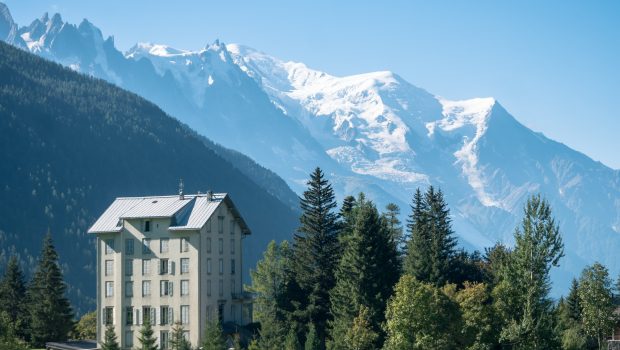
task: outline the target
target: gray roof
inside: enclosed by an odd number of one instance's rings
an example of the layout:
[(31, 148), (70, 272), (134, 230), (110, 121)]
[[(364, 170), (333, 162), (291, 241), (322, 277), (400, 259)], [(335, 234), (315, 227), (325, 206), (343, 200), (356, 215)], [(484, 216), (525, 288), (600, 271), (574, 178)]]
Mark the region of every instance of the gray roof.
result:
[(170, 231), (193, 230), (200, 230), (222, 202), (226, 203), (239, 223), (244, 234), (250, 234), (250, 230), (229, 197), (226, 193), (212, 194), (210, 201), (207, 194), (185, 195), (182, 200), (179, 195), (170, 196), (124, 197), (117, 198), (90, 228), (87, 233), (97, 233), (118, 232), (122, 231), (122, 219), (158, 218), (171, 218)]

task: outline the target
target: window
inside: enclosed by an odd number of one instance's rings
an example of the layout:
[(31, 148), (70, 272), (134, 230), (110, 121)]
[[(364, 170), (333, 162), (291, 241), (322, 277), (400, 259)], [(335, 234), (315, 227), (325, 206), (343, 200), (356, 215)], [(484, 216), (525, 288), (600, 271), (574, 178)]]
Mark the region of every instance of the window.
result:
[(189, 280), (181, 280), (181, 293), (180, 291), (181, 296), (187, 296), (189, 293)]
[(218, 248), (219, 254), (223, 254), (224, 248), (223, 240), (224, 239), (220, 238), (218, 240)]
[(212, 270), (212, 267), (211, 260), (209, 257), (207, 260), (207, 274), (211, 274)]
[(236, 286), (235, 279), (231, 279), (231, 294), (233, 294), (233, 296), (236, 292), (236, 288), (235, 288)]
[(230, 220), (229, 224), (230, 234), (234, 235), (235, 233), (235, 222), (234, 220)]
[(126, 259), (125, 262), (125, 275), (128, 276), (132, 276), (133, 274), (133, 260), (131, 259)]
[(180, 311), (181, 309), (181, 323), (184, 324), (189, 324), (189, 306), (187, 305), (182, 305)]
[(134, 239), (126, 239), (125, 242), (125, 254), (128, 255), (133, 255), (134, 253)]
[(230, 242), (230, 250), (231, 254), (234, 254), (235, 252), (235, 239), (231, 239)]
[(106, 255), (115, 253), (114, 252), (114, 239), (109, 239), (105, 240), (105, 253)]
[(125, 296), (128, 297), (132, 297), (133, 295), (133, 282), (129, 281), (127, 282), (125, 282)]
[(162, 238), (160, 241), (160, 253), (168, 253), (169, 251), (169, 239), (167, 238)]
[(142, 307), (143, 319), (143, 323), (150, 322), (152, 326), (156, 324), (156, 309), (149, 306), (144, 306)]
[(206, 242), (207, 248), (207, 253), (211, 253), (211, 238), (209, 238), (211, 237), (207, 238)]
[(231, 317), (234, 323), (235, 320), (236, 322), (236, 306), (235, 304), (231, 304), (230, 313), (231, 311)]
[(160, 331), (160, 348), (161, 350), (165, 350), (169, 349), (169, 332), (167, 331)]
[(207, 296), (211, 296), (211, 280), (207, 280)]
[(128, 306), (130, 307), (126, 307), (126, 325), (132, 325), (133, 323), (133, 313), (134, 311), (132, 306)]
[(223, 296), (224, 295), (223, 286), (223, 280), (220, 279), (219, 282), (219, 296)]
[(235, 273), (236, 268), (235, 259), (231, 259), (231, 274), (234, 275)]
[(113, 271), (114, 267), (113, 260), (106, 260), (105, 263), (105, 276), (111, 276), (113, 275)]
[(182, 274), (186, 274), (189, 273), (189, 258), (181, 258), (181, 269), (180, 273)]
[(151, 239), (147, 238), (144, 238), (142, 241), (142, 253), (145, 254), (150, 254), (151, 252), (150, 245)]
[(147, 280), (142, 282), (142, 295), (143, 297), (152, 295), (151, 294), (151, 282)]
[(151, 222), (148, 220), (147, 219), (144, 223), (144, 232), (150, 232), (151, 230)]
[(142, 274), (143, 276), (147, 276), (150, 275), (151, 271), (150, 265), (151, 261), (150, 259), (142, 259)]
[(218, 216), (218, 233), (222, 234), (224, 231), (224, 217), (222, 216)]
[(161, 306), (160, 309), (160, 324), (163, 325), (172, 324), (172, 308), (167, 306)]
[(160, 259), (160, 274), (164, 275), (169, 273), (169, 260), (167, 259)]
[(103, 317), (103, 323), (106, 325), (112, 325), (113, 323), (113, 307), (106, 307), (104, 308)]
[(221, 276), (224, 272), (224, 263), (222, 258), (220, 258), (219, 261), (219, 273)]
[(109, 281), (106, 281), (105, 284), (105, 297), (112, 297), (114, 292), (114, 289), (113, 282)]
[(208, 305), (207, 305), (206, 309), (207, 319), (209, 321), (213, 320), (212, 319), (212, 307)]
[(189, 341), (190, 340), (189, 331), (185, 330), (184, 332), (183, 330), (183, 336), (186, 341)]
[(185, 237), (182, 237), (180, 240), (180, 251), (183, 252), (188, 252), (189, 250), (189, 238)]
[(207, 226), (207, 232), (211, 232), (211, 219), (208, 219), (206, 226)]
[(160, 281), (160, 296), (172, 296), (173, 294), (173, 282), (167, 281)]
[(132, 346), (133, 348), (133, 331), (126, 331), (125, 334), (125, 347), (131, 348)]

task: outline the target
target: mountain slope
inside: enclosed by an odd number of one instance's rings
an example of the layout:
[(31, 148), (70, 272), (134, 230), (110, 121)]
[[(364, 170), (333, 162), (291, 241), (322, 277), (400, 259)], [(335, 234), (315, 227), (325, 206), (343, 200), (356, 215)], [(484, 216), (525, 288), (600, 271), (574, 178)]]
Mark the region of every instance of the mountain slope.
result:
[[(46, 38), (32, 51), (80, 71), (108, 80), (148, 98), (201, 134), (225, 146), (243, 153), (280, 176), (299, 194), (303, 188), (306, 175), (316, 164), (326, 169), (339, 197), (364, 191), (380, 205), (395, 202), (406, 212), (414, 189), (432, 184), (442, 187), (451, 206), (456, 230), (465, 246), (481, 249), (499, 240), (510, 243), (513, 230), (521, 215), (521, 208), (530, 193), (540, 192), (551, 201), (565, 237), (567, 256), (559, 273), (554, 279), (560, 290), (586, 264), (598, 260), (610, 267), (612, 274), (620, 273), (620, 263), (613, 252), (620, 248), (620, 173), (523, 126), (493, 98), (479, 98), (461, 101), (450, 101), (418, 88), (393, 72), (376, 72), (344, 77), (338, 77), (312, 69), (299, 62), (287, 62), (241, 45), (224, 45), (218, 41), (198, 51), (179, 50), (165, 45), (138, 44), (125, 54), (114, 48), (113, 40), (99, 37), (86, 40), (72, 39), (75, 43), (62, 50), (54, 42), (69, 42), (69, 30), (54, 30), (56, 21), (45, 16), (45, 31), (39, 35), (41, 25), (19, 28), (20, 37), (30, 44), (33, 37)], [(82, 38), (89, 37), (80, 24), (77, 30)], [(92, 58), (89, 52), (99, 52), (98, 58)]]
[(87, 228), (116, 196), (126, 196), (176, 193), (179, 178), (183, 178), (187, 192), (212, 190), (229, 192), (253, 231), (246, 241), (244, 255), (244, 271), (254, 265), (269, 240), (289, 238), (297, 224), (297, 214), (290, 206), (281, 202), (205, 145), (205, 141), (176, 120), (168, 116), (152, 103), (100, 80), (86, 77), (0, 42), (0, 170), (2, 187), (0, 191), (0, 238), (3, 260), (12, 252), (17, 252), (29, 269), (35, 265), (42, 235), (49, 229), (53, 234), (70, 287), (70, 294), (79, 311), (83, 312), (92, 308), (95, 291), (93, 238), (85, 234)]

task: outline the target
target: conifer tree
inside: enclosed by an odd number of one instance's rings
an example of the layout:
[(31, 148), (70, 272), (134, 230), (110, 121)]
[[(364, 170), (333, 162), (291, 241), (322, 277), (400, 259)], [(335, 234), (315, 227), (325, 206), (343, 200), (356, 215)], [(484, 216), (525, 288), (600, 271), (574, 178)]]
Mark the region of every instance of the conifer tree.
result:
[(16, 257), (12, 256), (9, 261), (3, 278), (0, 284), (0, 312), (6, 313), (9, 322), (16, 327), (16, 336), (22, 339), (27, 339), (27, 335), (28, 325), (26, 311), (26, 289), (23, 275)]
[(204, 334), (204, 338), (201, 346), (203, 350), (226, 350), (226, 341), (220, 321), (217, 319), (214, 321), (207, 321), (205, 327)]
[(397, 205), (393, 203), (389, 203), (386, 207), (386, 212), (382, 215), (386, 221), (388, 229), (393, 240), (398, 248), (400, 253), (408, 239), (404, 234), (400, 219), (399, 220), (400, 213), (400, 209)]
[(338, 215), (334, 211), (336, 204), (333, 190), (320, 168), (316, 168), (308, 182), (308, 187), (300, 201), (302, 212), (300, 219), (300, 226), (294, 237), (293, 257), (294, 271), (294, 277), (299, 287), (300, 295), (290, 297), (299, 301), (299, 306), (305, 323), (310, 322), (314, 324), (321, 348), (324, 348), (326, 324), (331, 317), (330, 312), (329, 292), (335, 284), (334, 272), (340, 252), (338, 235), (339, 231)]
[(155, 338), (153, 329), (151, 324), (150, 319), (145, 317), (143, 324), (139, 331), (139, 336), (138, 340), (139, 344), (138, 350), (157, 350), (157, 346), (156, 343), (157, 339)]
[(106, 328), (104, 336), (104, 341), (101, 345), (101, 350), (120, 350), (120, 348), (117, 340), (117, 336), (113, 325), (108, 325)]
[(555, 321), (552, 310), (553, 304), (549, 296), (550, 287), (549, 274), (551, 268), (558, 265), (560, 259), (563, 255), (563, 245), (558, 226), (552, 216), (551, 209), (547, 201), (537, 195), (529, 198), (524, 210), (524, 217), (521, 224), (515, 231), (515, 247), (501, 273), (501, 280), (494, 289), (495, 307), (504, 323), (501, 333), (500, 341), (504, 344), (509, 344), (516, 349), (546, 349), (559, 347), (559, 342), (554, 331)]
[(569, 292), (565, 302), (566, 302), (566, 306), (569, 318), (575, 322), (581, 322), (581, 307), (579, 297), (579, 283), (577, 279), (573, 278)]
[(368, 316), (372, 330), (376, 333), (382, 333), (381, 324), (384, 320), (385, 307), (400, 274), (397, 250), (386, 221), (382, 219), (372, 202), (366, 200), (360, 195), (355, 213), (352, 232), (347, 240), (342, 257), (336, 270), (336, 285), (331, 292), (331, 311), (334, 318), (330, 323), (330, 349), (346, 349), (345, 337), (363, 306), (368, 308)]
[(308, 332), (306, 336), (306, 342), (305, 340), (304, 350), (320, 350), (322, 345), (320, 339), (319, 339), (317, 334), (316, 329), (313, 323), (310, 323)]
[(287, 335), (285, 342), (284, 349), (287, 350), (299, 350), (301, 349), (301, 345), (299, 341), (298, 337), (295, 331), (296, 330), (290, 329)]
[(184, 328), (179, 320), (173, 326), (171, 330), (170, 341), (170, 350), (191, 350), (191, 345), (184, 335)]
[(412, 276), (421, 281), (428, 281), (430, 277), (430, 262), (431, 256), (430, 245), (430, 236), (427, 228), (428, 218), (428, 206), (419, 188), (415, 192), (411, 209), (411, 213), (408, 220), (407, 227), (410, 239), (407, 243), (407, 254), (404, 265), (404, 272)]
[(43, 346), (45, 342), (66, 340), (74, 325), (73, 314), (68, 300), (65, 296), (66, 287), (58, 261), (58, 256), (52, 242), (51, 234), (47, 233), (43, 241), (43, 246), (38, 265), (27, 293), (31, 333), (31, 342), (38, 347)]
[(376, 346), (378, 335), (373, 329), (372, 325), (369, 318), (369, 311), (367, 307), (363, 306), (359, 308), (359, 313), (356, 318), (355, 318), (351, 327), (345, 335), (344, 343), (347, 350), (372, 350), (378, 348)]

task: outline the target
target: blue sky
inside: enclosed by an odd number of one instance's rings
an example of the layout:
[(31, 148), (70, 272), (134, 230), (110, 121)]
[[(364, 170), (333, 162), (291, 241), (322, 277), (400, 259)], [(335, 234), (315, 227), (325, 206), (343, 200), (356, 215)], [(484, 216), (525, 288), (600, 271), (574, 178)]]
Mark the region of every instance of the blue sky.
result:
[(246, 1), (206, 1), (112, 0), (100, 1), (68, 0), (4, 0), (18, 24), (23, 25), (45, 12), (60, 12), (65, 20), (76, 24), (86, 17), (101, 29), (105, 36), (114, 35), (117, 46), (123, 51), (140, 41), (162, 43), (185, 49), (198, 49), (218, 38), (227, 43), (242, 43), (281, 58), (304, 62), (309, 66), (336, 75), (345, 75), (380, 70), (394, 71), (412, 83), (433, 93), (452, 99), (493, 96), (525, 125), (586, 154), (616, 169), (620, 169), (620, 116), (617, 105), (620, 100), (620, 1), (443, 1)]

